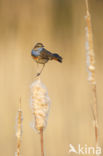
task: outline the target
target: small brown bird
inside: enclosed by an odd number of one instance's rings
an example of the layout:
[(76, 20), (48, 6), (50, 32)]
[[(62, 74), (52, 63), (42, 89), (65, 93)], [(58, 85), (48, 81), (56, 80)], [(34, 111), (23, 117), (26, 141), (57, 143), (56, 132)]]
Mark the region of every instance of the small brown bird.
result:
[(44, 45), (41, 43), (37, 43), (32, 50), (31, 53), (32, 56), (35, 61), (40, 64), (43, 64), (42, 70), (40, 71), (41, 72), (36, 75), (39, 76), (43, 70), (43, 69), (45, 65), (45, 63), (46, 63), (50, 60), (55, 60), (61, 63), (62, 63), (62, 57), (60, 56), (56, 53), (52, 53), (44, 48)]

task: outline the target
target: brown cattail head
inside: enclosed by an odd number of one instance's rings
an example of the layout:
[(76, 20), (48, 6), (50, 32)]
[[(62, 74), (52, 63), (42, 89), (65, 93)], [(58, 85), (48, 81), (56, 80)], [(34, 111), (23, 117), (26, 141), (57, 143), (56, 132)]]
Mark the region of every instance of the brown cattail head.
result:
[(47, 120), (49, 111), (50, 102), (50, 98), (49, 98), (47, 90), (45, 86), (41, 81), (42, 80), (38, 79), (32, 83), (31, 90), (32, 95), (31, 97), (31, 101), (32, 113), (34, 118), (33, 127), (34, 128), (39, 132), (40, 132), (40, 130), (45, 128), (47, 124)]

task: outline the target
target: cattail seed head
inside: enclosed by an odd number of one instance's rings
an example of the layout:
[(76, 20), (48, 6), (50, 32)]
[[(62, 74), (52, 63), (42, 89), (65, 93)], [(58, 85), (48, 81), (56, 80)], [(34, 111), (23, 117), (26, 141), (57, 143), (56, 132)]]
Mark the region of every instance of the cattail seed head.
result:
[(87, 58), (86, 56), (87, 62), (88, 78), (88, 82), (89, 80), (92, 96), (92, 111), (94, 120), (95, 134), (96, 145), (98, 145), (99, 141), (98, 132), (98, 121), (97, 106), (97, 102), (96, 85), (95, 70), (95, 55), (93, 45), (93, 35), (92, 30), (91, 17), (89, 11), (88, 0), (85, 0), (86, 8), (86, 22), (87, 26), (85, 30), (86, 30), (86, 46)]
[(96, 83), (95, 76), (95, 56), (93, 46), (93, 40), (91, 26), (90, 16), (88, 13), (87, 16), (84, 18), (86, 18), (87, 26), (85, 29), (86, 33), (86, 42), (85, 46), (86, 48), (86, 57), (87, 61), (86, 59), (87, 64), (88, 78), (89, 83), (93, 85), (97, 84)]
[(40, 131), (40, 130), (45, 128), (47, 123), (47, 119), (49, 111), (50, 102), (50, 98), (49, 98), (47, 90), (43, 83), (39, 80), (41, 79), (38, 79), (32, 83), (31, 88), (31, 94), (32, 92), (31, 101), (32, 112), (34, 119), (34, 124), (33, 128), (35, 128), (39, 133)]

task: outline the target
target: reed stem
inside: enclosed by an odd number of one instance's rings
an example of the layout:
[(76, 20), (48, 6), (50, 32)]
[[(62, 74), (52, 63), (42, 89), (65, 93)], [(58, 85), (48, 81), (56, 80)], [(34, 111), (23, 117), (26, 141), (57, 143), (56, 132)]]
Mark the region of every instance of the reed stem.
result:
[(40, 136), (41, 148), (41, 156), (44, 156), (44, 147), (43, 134), (43, 129), (41, 129), (40, 132)]
[(22, 130), (22, 126), (23, 114), (21, 108), (21, 99), (20, 97), (19, 109), (17, 115), (17, 120), (16, 131), (17, 143), (17, 147), (15, 156), (20, 156), (21, 152), (21, 144)]

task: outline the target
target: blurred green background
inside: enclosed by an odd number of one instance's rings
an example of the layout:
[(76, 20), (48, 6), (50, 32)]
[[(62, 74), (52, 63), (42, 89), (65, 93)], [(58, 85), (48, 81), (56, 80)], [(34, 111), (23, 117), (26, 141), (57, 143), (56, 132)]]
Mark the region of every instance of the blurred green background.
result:
[[(0, 112), (0, 155), (5, 156), (13, 156), (16, 150), (16, 139), (15, 135), (16, 115), (18, 108), (20, 95), (22, 99), (23, 121), (22, 153), (21, 156), (40, 156), (40, 136), (31, 128), (32, 116), (30, 105), (30, 85), (34, 80), (34, 76), (36, 72), (36, 64), (31, 57), (31, 50), (36, 42), (42, 42), (48, 50), (58, 53), (63, 57), (63, 63), (59, 64), (58, 62), (52, 61), (47, 64), (41, 76), (41, 79), (48, 89), (49, 95), (52, 101), (50, 111), (47, 128), (45, 130), (44, 134), (45, 150), (46, 156), (68, 156), (69, 144), (73, 144), (76, 148), (78, 144), (91, 146), (95, 145), (94, 129), (93, 124), (93, 119), (90, 107), (90, 93), (87, 79), (88, 75), (86, 67), (85, 37), (85, 26), (86, 22), (84, 17), (86, 13), (84, 0), (18, 0), (0, 0), (0, 74), (0, 101), (1, 105)], [(94, 46), (96, 57), (96, 72), (97, 86), (98, 106), (99, 128), (100, 145), (103, 146), (102, 142), (103, 138), (103, 103), (103, 54), (102, 50), (103, 48), (103, 0), (89, 0), (89, 6), (91, 14), (93, 28)]]

